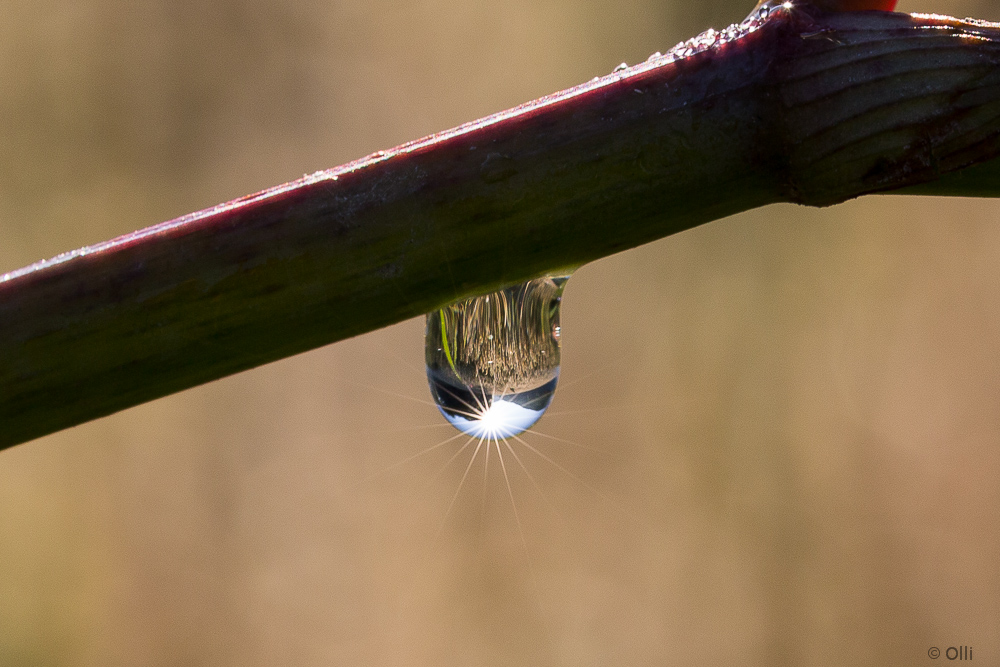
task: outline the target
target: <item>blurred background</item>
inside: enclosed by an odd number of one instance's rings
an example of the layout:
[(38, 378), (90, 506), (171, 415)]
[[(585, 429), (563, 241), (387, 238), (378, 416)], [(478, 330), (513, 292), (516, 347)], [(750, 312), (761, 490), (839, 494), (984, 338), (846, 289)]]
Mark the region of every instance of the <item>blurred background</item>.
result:
[[(926, 662), (929, 646), (973, 645), (977, 664), (999, 664), (1000, 570), (1000, 202), (877, 196), (823, 210), (780, 205), (729, 218), (580, 268), (564, 296), (562, 385), (549, 413), (506, 460), (510, 494), (494, 457), (485, 473), (478, 460), (460, 487), (469, 460), (429, 401), (423, 370), (423, 321), (415, 320), (229, 378), (0, 452), (0, 665), (914, 665)], [(745, 15), (754, 0), (274, 1), (0, 0), (0, 273), (334, 165), (573, 85)], [(1000, 19), (1000, 8), (985, 0), (901, 0), (899, 9)]]

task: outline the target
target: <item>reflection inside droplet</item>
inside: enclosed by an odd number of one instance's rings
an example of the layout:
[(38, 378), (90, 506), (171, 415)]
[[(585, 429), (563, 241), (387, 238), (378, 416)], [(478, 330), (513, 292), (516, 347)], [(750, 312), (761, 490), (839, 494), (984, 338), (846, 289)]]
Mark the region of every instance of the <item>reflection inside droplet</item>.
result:
[(427, 316), (425, 355), (429, 385), (435, 402), (448, 422), (464, 433), (479, 438), (500, 439), (517, 435), (535, 424), (551, 403), (558, 379), (560, 360), (560, 335), (559, 310), (563, 289), (569, 276), (547, 276), (448, 306)]

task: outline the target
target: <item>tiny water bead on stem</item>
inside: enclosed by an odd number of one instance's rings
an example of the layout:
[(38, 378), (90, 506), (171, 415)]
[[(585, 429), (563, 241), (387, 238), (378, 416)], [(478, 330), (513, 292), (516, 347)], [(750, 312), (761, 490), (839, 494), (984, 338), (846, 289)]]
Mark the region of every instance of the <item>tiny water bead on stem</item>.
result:
[(428, 380), (434, 401), (445, 418), (461, 432), (483, 439), (502, 439), (518, 435), (536, 423), (551, 403), (559, 376), (560, 358), (560, 303), (568, 276), (558, 275), (539, 278), (453, 304), (427, 315), (425, 354)]
[(867, 11), (871, 10), (882, 11), (894, 11), (898, 0), (796, 0), (787, 3), (782, 0), (760, 0), (755, 10), (767, 5), (772, 6), (784, 4), (810, 5), (825, 11)]

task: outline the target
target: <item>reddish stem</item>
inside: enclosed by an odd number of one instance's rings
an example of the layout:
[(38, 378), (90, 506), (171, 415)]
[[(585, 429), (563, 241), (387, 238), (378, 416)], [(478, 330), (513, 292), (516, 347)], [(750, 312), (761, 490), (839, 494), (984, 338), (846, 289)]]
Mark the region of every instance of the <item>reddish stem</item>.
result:
[(433, 310), (453, 300), (579, 264), (737, 212), (776, 201), (829, 204), (862, 194), (925, 182), (1000, 154), (1000, 30), (996, 25), (889, 13), (825, 13), (809, 7), (778, 8), (765, 21), (744, 26), (746, 34), (706, 34), (675, 52), (494, 116), (248, 197), (0, 276), (0, 447), (8, 446), (214, 379)]

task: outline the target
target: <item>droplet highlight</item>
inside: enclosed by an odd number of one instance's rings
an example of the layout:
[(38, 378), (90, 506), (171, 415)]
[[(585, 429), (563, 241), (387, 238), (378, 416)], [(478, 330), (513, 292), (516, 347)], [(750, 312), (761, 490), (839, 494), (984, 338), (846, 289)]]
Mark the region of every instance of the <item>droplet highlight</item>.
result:
[(427, 315), (425, 342), (426, 371), (432, 397), (445, 419), (461, 432), (483, 439), (501, 439), (517, 435), (534, 425), (546, 411), (554, 395), (560, 368), (560, 309), (562, 294), (569, 276), (559, 275), (540, 278), (453, 304)]

